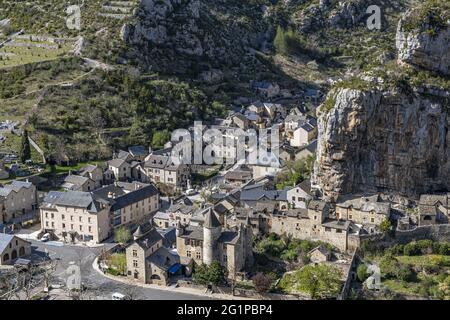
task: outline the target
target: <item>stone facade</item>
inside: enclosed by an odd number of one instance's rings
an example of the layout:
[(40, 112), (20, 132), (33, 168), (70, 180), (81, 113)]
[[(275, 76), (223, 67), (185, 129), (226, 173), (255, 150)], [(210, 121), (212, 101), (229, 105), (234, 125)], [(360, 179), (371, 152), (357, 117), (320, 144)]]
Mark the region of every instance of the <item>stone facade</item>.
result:
[(21, 258), (29, 256), (31, 253), (31, 243), (20, 238), (16, 236), (7, 234), (0, 233), (0, 265), (9, 265), (13, 263), (17, 258)]
[(12, 219), (20, 217), (20, 216), (37, 210), (38, 203), (36, 187), (32, 183), (19, 181), (14, 181), (9, 184), (4, 186), (0, 186), (0, 224), (6, 224), (12, 222)]

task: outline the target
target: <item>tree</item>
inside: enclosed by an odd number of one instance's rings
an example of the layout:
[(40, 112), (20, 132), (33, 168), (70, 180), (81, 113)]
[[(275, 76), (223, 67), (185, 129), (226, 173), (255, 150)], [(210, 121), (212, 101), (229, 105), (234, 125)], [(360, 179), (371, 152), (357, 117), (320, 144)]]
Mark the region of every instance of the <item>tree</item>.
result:
[(380, 231), (384, 233), (390, 231), (392, 227), (392, 225), (389, 219), (386, 218), (386, 219), (381, 222), (380, 227)]
[(20, 159), (22, 163), (24, 163), (31, 158), (31, 150), (29, 141), (28, 136), (28, 132), (25, 128), (22, 134), (21, 144), (20, 153)]
[(123, 253), (118, 253), (111, 255), (111, 257), (109, 263), (111, 267), (116, 270), (119, 274), (124, 275), (125, 275), (127, 270), (127, 266), (126, 255)]
[(368, 269), (366, 264), (359, 264), (357, 268), (357, 275), (358, 279), (360, 282), (364, 282), (369, 276), (369, 272), (368, 274), (367, 269)]
[(252, 279), (252, 281), (254, 285), (257, 292), (261, 293), (266, 292), (270, 289), (272, 282), (272, 280), (262, 272), (258, 272)]
[(287, 49), (285, 36), (285, 32), (281, 26), (278, 26), (277, 28), (276, 35), (274, 41), (274, 45), (276, 49), (276, 51), (282, 54), (283, 54), (287, 53)]
[(170, 140), (171, 136), (168, 130), (164, 130), (160, 131), (156, 131), (153, 135), (152, 140), (152, 148), (159, 149), (164, 147), (165, 143), (166, 143)]
[(195, 282), (206, 285), (207, 284), (211, 284), (218, 285), (225, 282), (225, 272), (223, 268), (218, 261), (214, 261), (208, 266), (204, 264), (200, 265), (196, 265), (193, 271), (193, 278)]
[(335, 297), (340, 292), (342, 284), (341, 279), (341, 271), (337, 268), (333, 266), (322, 264), (317, 265), (308, 265), (295, 274), (296, 285), (299, 290), (310, 294), (311, 298), (315, 299), (318, 298)]
[(131, 238), (131, 234), (129, 229), (123, 226), (115, 230), (114, 237), (115, 241), (120, 244), (122, 245), (127, 243), (129, 242)]
[(211, 284), (218, 285), (225, 282), (225, 273), (224, 269), (221, 265), (217, 260), (216, 260), (211, 263), (211, 264), (208, 269), (209, 280)]

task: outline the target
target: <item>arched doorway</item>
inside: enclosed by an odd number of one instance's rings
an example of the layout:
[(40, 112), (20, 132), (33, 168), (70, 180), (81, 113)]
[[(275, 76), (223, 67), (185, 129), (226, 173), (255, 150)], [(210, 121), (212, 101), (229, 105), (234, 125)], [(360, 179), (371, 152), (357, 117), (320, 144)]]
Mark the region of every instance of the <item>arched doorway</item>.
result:
[(161, 280), (161, 277), (160, 276), (156, 274), (152, 274), (151, 279), (154, 280)]
[(25, 255), (25, 249), (23, 246), (19, 248), (19, 255), (20, 257)]
[(11, 259), (13, 260), (17, 258), (17, 251), (15, 250), (13, 250), (11, 254)]
[(423, 220), (426, 221), (431, 221), (432, 220), (431, 216), (427, 215), (425, 216), (424, 216)]

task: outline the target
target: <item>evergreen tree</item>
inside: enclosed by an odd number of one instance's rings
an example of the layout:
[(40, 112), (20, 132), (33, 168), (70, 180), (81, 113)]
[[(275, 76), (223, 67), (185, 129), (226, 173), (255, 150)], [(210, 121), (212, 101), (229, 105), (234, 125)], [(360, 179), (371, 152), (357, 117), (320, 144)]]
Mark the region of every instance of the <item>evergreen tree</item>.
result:
[(25, 128), (22, 135), (20, 154), (20, 159), (22, 163), (25, 163), (25, 161), (30, 159), (31, 157), (31, 151), (30, 144), (28, 138), (28, 132)]

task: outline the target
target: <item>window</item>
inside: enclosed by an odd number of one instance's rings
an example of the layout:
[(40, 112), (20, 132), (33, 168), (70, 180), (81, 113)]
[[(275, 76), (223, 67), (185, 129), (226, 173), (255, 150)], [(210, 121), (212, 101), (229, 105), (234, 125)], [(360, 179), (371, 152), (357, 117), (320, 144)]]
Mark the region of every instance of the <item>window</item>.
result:
[(196, 252), (196, 259), (201, 259), (201, 253), (200, 252)]
[(47, 220), (45, 224), (47, 228), (49, 225), (48, 221)]
[(90, 226), (89, 225), (88, 230), (91, 234), (92, 230), (92, 227)]
[(62, 228), (65, 229), (66, 225), (65, 227), (65, 223), (62, 223)]
[(72, 217), (71, 215), (70, 220), (73, 221), (73, 216)]
[(88, 223), (91, 223), (91, 218), (89, 217), (88, 219)]
[(45, 212), (45, 217), (48, 218), (48, 212)]
[(350, 213), (349, 218), (350, 220), (354, 218), (353, 217)]
[(187, 249), (186, 254), (187, 257), (191, 257), (191, 252), (192, 251), (188, 250)]
[(51, 216), (52, 220), (54, 218), (54, 214), (52, 212)]
[(79, 228), (80, 231), (83, 231), (83, 228), (82, 227), (84, 226), (80, 225)]
[(74, 228), (72, 223), (71, 226), (71, 230), (75, 229)]
[(375, 219), (373, 217), (372, 216), (371, 221), (373, 224)]
[(138, 266), (138, 261), (137, 260), (133, 260), (133, 267), (137, 268)]
[(54, 227), (54, 222), (53, 223), (52, 221), (51, 226)]
[(133, 257), (137, 257), (137, 250), (133, 250), (132, 255)]
[(82, 217), (80, 216), (79, 218), (79, 222), (82, 222)]
[(331, 228), (329, 227), (325, 227), (325, 231), (327, 232), (331, 232)]
[(63, 214), (62, 216), (62, 220), (64, 220), (65, 219), (65, 215)]
[(337, 233), (342, 233), (342, 230), (341, 229), (337, 229), (336, 232)]

